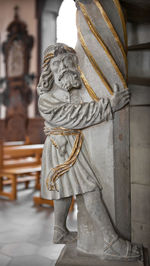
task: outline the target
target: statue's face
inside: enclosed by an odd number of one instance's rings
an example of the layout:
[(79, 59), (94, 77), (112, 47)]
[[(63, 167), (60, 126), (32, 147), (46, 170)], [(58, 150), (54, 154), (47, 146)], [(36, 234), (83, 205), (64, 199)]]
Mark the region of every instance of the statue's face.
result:
[(78, 61), (77, 56), (70, 53), (65, 53), (61, 54), (58, 54), (58, 55), (51, 59), (50, 66), (52, 72), (54, 76), (54, 80), (55, 82), (61, 89), (69, 91), (70, 89), (74, 88), (78, 88), (81, 86), (81, 82), (79, 73), (77, 67), (77, 63)]

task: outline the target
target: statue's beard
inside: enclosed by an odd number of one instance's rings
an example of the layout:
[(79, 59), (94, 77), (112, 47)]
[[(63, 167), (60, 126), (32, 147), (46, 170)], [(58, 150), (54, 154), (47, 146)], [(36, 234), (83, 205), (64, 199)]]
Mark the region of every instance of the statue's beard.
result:
[(58, 84), (57, 85), (63, 89), (65, 90), (69, 90), (73, 88), (79, 88), (81, 85), (81, 81), (79, 75), (80, 74), (76, 71), (70, 70), (66, 70), (59, 74), (59, 76), (57, 82)]

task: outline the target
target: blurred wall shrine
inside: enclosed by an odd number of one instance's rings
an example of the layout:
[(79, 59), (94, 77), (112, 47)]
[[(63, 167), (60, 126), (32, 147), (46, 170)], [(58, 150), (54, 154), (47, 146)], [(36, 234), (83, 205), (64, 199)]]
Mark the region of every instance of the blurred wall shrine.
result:
[[(0, 79), (0, 138), (5, 142), (11, 141), (12, 142), (20, 141), (24, 141), (28, 143), (41, 143), (44, 141), (43, 126), (43, 122), (38, 113), (36, 105), (37, 103), (36, 87), (38, 80), (38, 74), (37, 61), (34, 57), (33, 52), (35, 55), (35, 46), (37, 46), (37, 40), (35, 34), (30, 34), (28, 28), (28, 23), (27, 23), (21, 19), (19, 7), (15, 5), (14, 10), (14, 17), (12, 17), (12, 21), (7, 25), (6, 30), (6, 36), (5, 40), (1, 44), (2, 50), (1, 61), (1, 72), (4, 70), (4, 74)], [(34, 68), (34, 72), (32, 74), (30, 70), (33, 63), (36, 64), (31, 68)], [(34, 61), (32, 64), (32, 59)], [(3, 37), (3, 31), (2, 34)]]

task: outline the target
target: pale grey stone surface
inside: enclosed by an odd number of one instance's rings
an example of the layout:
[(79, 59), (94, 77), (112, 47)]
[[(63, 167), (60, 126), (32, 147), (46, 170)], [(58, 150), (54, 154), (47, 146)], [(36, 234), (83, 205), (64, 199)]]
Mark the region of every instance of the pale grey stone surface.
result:
[(150, 186), (147, 186), (139, 184), (132, 184), (131, 190), (132, 200), (132, 220), (135, 221), (140, 222), (144, 224), (148, 224), (148, 221), (150, 221), (150, 203), (149, 205), (150, 199)]
[(131, 92), (131, 95), (130, 106), (136, 106), (149, 105), (150, 103), (150, 90), (149, 86), (135, 85), (129, 85), (129, 88)]
[(103, 234), (101, 230), (92, 219), (85, 208), (84, 202), (82, 196), (79, 196), (77, 200), (78, 208), (78, 237), (77, 244), (78, 250), (85, 252), (88, 254), (99, 255), (103, 255), (104, 243), (103, 238)]
[(19, 256), (23, 256), (35, 254), (38, 248), (36, 247), (38, 246), (29, 243), (25, 243), (25, 242), (20, 244), (20, 242), (16, 244), (13, 244), (15, 243), (11, 244), (5, 245), (1, 250), (2, 253), (13, 257)]
[[(136, 147), (132, 148), (131, 146), (131, 161), (132, 165), (131, 172), (131, 178), (133, 185), (135, 182), (135, 184), (137, 183), (142, 185), (146, 185), (150, 186), (150, 180), (149, 176), (150, 170), (150, 164), (149, 160), (150, 152), (148, 147), (142, 147), (138, 146), (135, 148)], [(145, 173), (143, 176), (143, 172)]]
[[(43, 11), (41, 19), (41, 47), (42, 53), (50, 43), (55, 43), (57, 38), (57, 27), (56, 22), (57, 24), (57, 18), (59, 10), (60, 7), (63, 0), (59, 0), (51, 1), (46, 0), (45, 2)], [(50, 27), (48, 26), (49, 24), (50, 26)]]
[(0, 265), (5, 266), (7, 266), (11, 259), (11, 258), (3, 254), (0, 254)]
[(136, 242), (141, 243), (145, 246), (147, 246), (150, 250), (150, 226), (146, 224), (140, 222), (134, 221), (133, 222), (133, 227), (132, 236), (133, 242)]
[[(90, 156), (90, 159), (96, 171), (97, 175), (101, 181), (103, 188), (103, 196), (106, 203), (111, 214), (111, 218), (112, 216), (115, 221), (115, 215), (114, 192), (114, 185), (113, 178), (114, 178), (112, 169), (113, 169), (114, 158), (113, 155), (113, 123), (110, 121), (109, 123), (105, 123), (92, 127), (92, 132), (90, 129), (86, 129), (85, 134), (85, 141), (86, 141)], [(78, 42), (76, 48), (77, 53), (79, 57), (79, 63), (81, 68), (85, 75), (88, 80), (89, 84), (91, 85), (95, 92), (99, 97), (109, 97), (109, 94), (104, 85), (96, 74), (87, 57), (84, 53), (79, 41)], [(82, 98), (86, 101), (90, 101), (91, 99), (85, 88), (82, 92)], [(101, 57), (99, 53), (95, 49), (96, 58), (98, 62)], [(84, 32), (84, 27), (82, 31)], [(96, 144), (99, 143), (99, 145)], [(90, 43), (90, 38), (89, 41)]]
[(9, 265), (10, 266), (54, 266), (55, 264), (55, 262), (49, 259), (41, 257), (42, 256), (33, 255), (31, 256), (25, 256), (17, 258), (12, 259), (12, 260)]
[(115, 113), (114, 126), (114, 154), (115, 158), (114, 167), (114, 180), (115, 202), (115, 213), (116, 219), (115, 224), (118, 230), (124, 238), (130, 240), (131, 234), (131, 222), (130, 203), (131, 205), (130, 198), (130, 183), (129, 154), (129, 113), (129, 108), (128, 106), (116, 114)]
[[(131, 164), (131, 189), (132, 193), (131, 198), (131, 211), (132, 217), (131, 221), (132, 225), (132, 240), (135, 242), (141, 243), (150, 250), (150, 218), (148, 213), (150, 212), (149, 208), (150, 192), (150, 159), (149, 161), (150, 155), (149, 145), (150, 143), (150, 118), (150, 89), (149, 84), (147, 78), (149, 79), (149, 50), (137, 50), (135, 51), (129, 51), (128, 58), (130, 62), (129, 73), (129, 77), (136, 77), (136, 79), (132, 80), (133, 84), (129, 84), (129, 87), (131, 87), (131, 101), (130, 124), (130, 139), (131, 147), (130, 152)], [(140, 44), (149, 43), (150, 38), (150, 34), (149, 30), (150, 24), (142, 24), (128, 23), (128, 39), (129, 45), (136, 45)], [(137, 86), (138, 82), (142, 84)]]
[[(136, 148), (137, 146), (144, 147), (148, 147), (149, 145), (149, 140), (150, 126), (150, 122), (149, 118), (150, 114), (150, 111), (148, 106), (144, 106), (140, 107), (135, 107), (131, 108), (131, 140), (132, 138), (131, 146)], [(136, 135), (135, 133), (136, 131)]]
[[(130, 113), (130, 124), (131, 146), (131, 182), (150, 186), (150, 177), (149, 179), (150, 171), (150, 165), (149, 161), (150, 155), (149, 143), (150, 129), (150, 108), (147, 106), (142, 106), (140, 107), (132, 107)], [(147, 93), (146, 96), (148, 96)]]
[(27, 236), (25, 231), (27, 230), (25, 229), (24, 233), (19, 227), (18, 230), (15, 228), (13, 230), (9, 230), (2, 232), (1, 233), (1, 237), (0, 241), (6, 244), (9, 243), (13, 243), (15, 241), (16, 243), (20, 242), (21, 239), (22, 241), (22, 237), (26, 242)]
[(132, 184), (131, 188), (132, 202), (131, 208), (132, 212), (131, 211), (132, 215), (131, 217), (132, 219), (132, 241), (138, 243), (142, 243), (144, 247), (148, 248), (149, 254), (150, 257), (150, 227), (149, 223), (150, 219), (150, 203), (149, 205), (150, 199), (150, 186), (143, 185), (139, 184)]
[[(92, 256), (86, 255), (83, 253), (78, 252), (75, 245), (68, 245), (63, 249), (61, 254), (55, 266), (95, 266), (144, 266), (143, 262), (132, 262), (110, 261), (112, 262), (108, 261), (100, 260), (100, 258), (96, 256)], [(147, 266), (149, 265), (144, 265)]]
[(143, 24), (129, 23), (128, 21), (127, 25), (128, 35), (128, 42), (129, 46), (132, 45), (144, 43), (150, 42), (150, 33), (149, 29), (150, 25), (148, 24)]
[[(48, 205), (35, 207), (33, 203), (34, 187), (34, 183), (31, 183), (28, 189), (24, 190), (24, 184), (18, 184), (18, 197), (17, 201), (12, 202), (5, 199), (0, 198), (0, 266), (54, 266), (55, 262), (58, 258), (60, 251), (63, 247), (63, 245), (54, 245), (52, 241), (53, 237), (53, 233), (54, 213), (53, 208)], [(76, 230), (76, 208), (74, 208), (74, 211), (69, 213), (67, 224), (69, 229)], [(8, 192), (9, 187), (6, 187)]]
[[(118, 155), (118, 159), (123, 153), (119, 146), (118, 136), (113, 135), (114, 124), (110, 122), (93, 127), (92, 132), (87, 129), (85, 136), (85, 139), (88, 144), (88, 147), (92, 163), (96, 166), (97, 175), (99, 176), (102, 183), (104, 200), (115, 224), (116, 224), (116, 220), (120, 221), (120, 217), (123, 217), (121, 224), (124, 220), (126, 225), (125, 227), (120, 227), (122, 233), (126, 238), (130, 236), (130, 209), (129, 198), (128, 196), (130, 192), (129, 187), (129, 160), (126, 160), (129, 154), (124, 153), (124, 159), (122, 155), (122, 160), (118, 161), (114, 152), (114, 147), (115, 145)], [(114, 83), (118, 82), (120, 88), (123, 89), (122, 83), (111, 64), (101, 46), (90, 31), (80, 11), (79, 12), (78, 17), (79, 27), (83, 35), (88, 48), (102, 72), (108, 80), (111, 86), (113, 87)], [(124, 60), (116, 43), (108, 27), (103, 20), (99, 10), (95, 8), (92, 0), (91, 4), (87, 4), (86, 8), (91, 19), (98, 32), (113, 55), (126, 80), (126, 73)], [(79, 39), (76, 46), (77, 53), (79, 56), (79, 63), (82, 71), (83, 71), (86, 78), (96, 94), (100, 97), (111, 97), (105, 86), (97, 74), (90, 62), (81, 45)], [(122, 25), (113, 1), (104, 1), (100, 1), (117, 32), (124, 45)], [(123, 131), (127, 136), (124, 142), (125, 151), (129, 150), (129, 137), (128, 132), (129, 121), (124, 124), (120, 122), (124, 119), (123, 113), (118, 120)], [(118, 206), (115, 201), (116, 197), (115, 179), (114, 170), (116, 163), (118, 167), (115, 171), (118, 171), (119, 167), (123, 169), (120, 178), (117, 189), (118, 193), (117, 198)], [(122, 188), (127, 185), (124, 191), (123, 200), (119, 202), (119, 196), (120, 184)], [(82, 90), (82, 96), (86, 101), (90, 101), (90, 98), (86, 90)], [(126, 169), (123, 165), (123, 161), (126, 161)], [(117, 173), (116, 182), (118, 181), (119, 172)], [(115, 126), (117, 131), (118, 127), (116, 122)], [(117, 206), (118, 212), (114, 211)], [(125, 208), (128, 212), (123, 212)]]
[(58, 245), (53, 244), (51, 245), (50, 245), (46, 247), (45, 246), (40, 248), (39, 251), (39, 255), (47, 258), (51, 260), (57, 261), (55, 260), (57, 260), (59, 255), (62, 250), (62, 248), (65, 246), (60, 244)]
[(149, 72), (150, 52), (147, 50), (140, 50), (138, 51), (129, 51), (128, 54), (128, 71), (129, 69), (130, 76), (139, 77), (149, 78)]

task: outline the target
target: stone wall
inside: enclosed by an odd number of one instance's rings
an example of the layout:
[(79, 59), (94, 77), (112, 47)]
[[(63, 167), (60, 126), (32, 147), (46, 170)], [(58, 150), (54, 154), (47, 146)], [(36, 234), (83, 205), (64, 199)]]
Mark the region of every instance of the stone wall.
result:
[(149, 76), (150, 72), (150, 45), (147, 43), (150, 43), (150, 30), (149, 32), (150, 24), (135, 24), (128, 23), (128, 34), (129, 50), (128, 54), (129, 70), (129, 87), (131, 90), (132, 95), (131, 99), (130, 116), (130, 160), (131, 182), (131, 213), (132, 235), (132, 241), (139, 243), (143, 243), (144, 246), (150, 248), (150, 177), (150, 129), (150, 80)]

